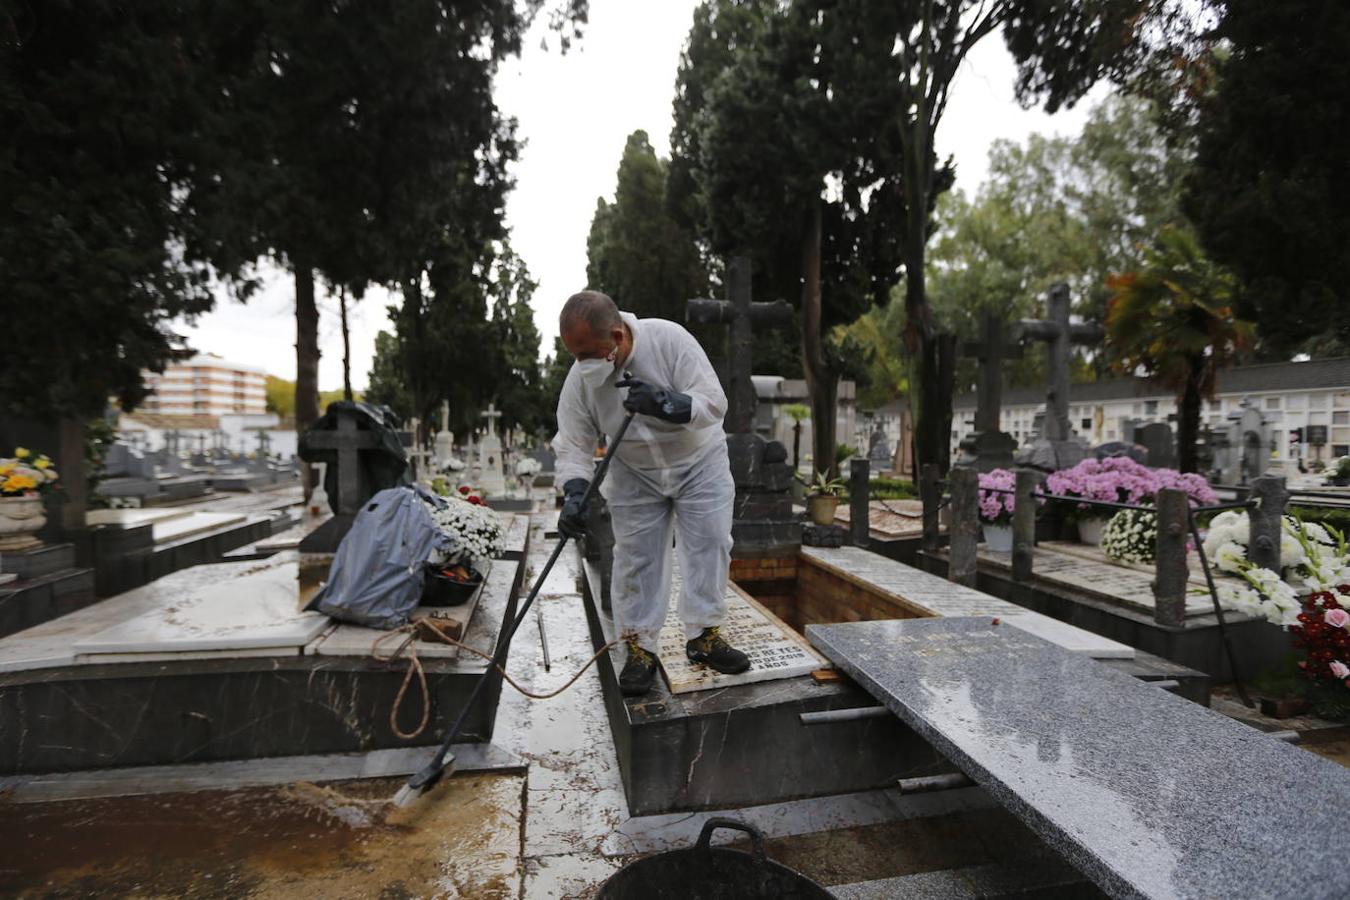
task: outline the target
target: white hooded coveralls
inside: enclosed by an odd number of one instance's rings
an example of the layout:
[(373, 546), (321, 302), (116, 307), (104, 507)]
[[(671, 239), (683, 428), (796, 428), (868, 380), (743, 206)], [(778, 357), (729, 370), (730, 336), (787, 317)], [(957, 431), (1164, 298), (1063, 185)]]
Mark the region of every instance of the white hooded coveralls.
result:
[[(615, 541), (611, 591), (616, 632), (634, 634), (639, 645), (653, 653), (667, 612), (670, 591), (672, 529), (682, 577), (679, 609), (687, 640), (698, 636), (704, 628), (721, 624), (725, 614), (725, 591), (729, 570), (734, 484), (730, 471), (723, 425), (727, 399), (701, 346), (682, 326), (662, 319), (641, 319), (620, 313), (632, 336), (632, 349), (622, 368), (639, 380), (691, 396), (691, 421), (680, 425), (644, 415), (635, 417), (615, 455), (601, 492), (610, 507)], [(601, 433), (613, 438), (626, 414), (622, 404), (628, 389), (614, 387), (624, 374), (616, 369), (598, 389), (587, 385), (574, 363), (564, 383), (557, 408), (558, 433), (553, 440), (558, 482), (594, 478), (594, 455)]]

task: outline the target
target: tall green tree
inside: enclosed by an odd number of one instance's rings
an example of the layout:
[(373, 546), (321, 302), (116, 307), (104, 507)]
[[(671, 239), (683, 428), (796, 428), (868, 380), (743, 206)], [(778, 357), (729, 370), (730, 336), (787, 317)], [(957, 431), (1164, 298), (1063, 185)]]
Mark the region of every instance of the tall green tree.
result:
[(492, 349), (497, 358), (493, 366), (496, 377), (496, 399), (502, 413), (502, 428), (518, 427), (530, 435), (542, 431), (547, 418), (549, 398), (543, 393), (543, 373), (540, 363), (540, 334), (535, 323), (531, 301), (537, 286), (523, 261), (506, 245), (499, 255), (489, 293), (492, 304), (491, 322), (494, 335)]
[(1306, 340), (1332, 335), (1350, 342), (1350, 321), (1345, 275), (1350, 269), (1350, 187), (1344, 174), (1350, 155), (1350, 53), (1350, 7), (1335, 0), (1291, 0), (1279, 3), (1228, 3), (1214, 36), (1228, 51), (1215, 61), (1217, 80), (1198, 102), (1197, 157), (1187, 185), (1185, 205), (1207, 253), (1239, 278), (1238, 310), (1258, 322), (1262, 351), (1285, 357)]
[(181, 202), (183, 172), (198, 150), (184, 138), (200, 126), (206, 104), (199, 61), (203, 35), (190, 14), (193, 4), (150, 2), (5, 4), (0, 9), (0, 293), (3, 297), (5, 332), (0, 353), (0, 396), (7, 411), (46, 420), (63, 418), (82, 422), (102, 414), (110, 398), (132, 410), (146, 395), (142, 371), (162, 371), (168, 362), (188, 351), (171, 326), (175, 319), (206, 312), (212, 303), (202, 256), (183, 250), (187, 216)]
[(1202, 401), (1213, 398), (1218, 375), (1250, 341), (1255, 332), (1252, 323), (1237, 318), (1231, 305), (1233, 277), (1205, 258), (1193, 233), (1180, 228), (1166, 227), (1147, 250), (1141, 269), (1111, 277), (1109, 285), (1113, 293), (1106, 317), (1107, 346), (1119, 370), (1127, 374), (1141, 374), (1176, 392), (1178, 408), (1178, 463), (1182, 472), (1196, 472), (1198, 435)]
[[(519, 50), (523, 34), (543, 0), (504, 0), (468, 5), (441, 0), (350, 4), (276, 4), (239, 0), (218, 10), (219, 57), (229, 76), (224, 88), (234, 105), (217, 124), (228, 171), (247, 170), (246, 179), (220, 180), (215, 171), (202, 170), (190, 201), (201, 214), (200, 241), (226, 263), (267, 255), (293, 272), (296, 286), (297, 348), (296, 428), (302, 432), (317, 415), (318, 311), (313, 294), (316, 276), (357, 296), (372, 282), (400, 287), (404, 295), (400, 341), (419, 341), (430, 297), (455, 297), (480, 277), (486, 261), (484, 248), (499, 236), (509, 161), (515, 158), (514, 123), (500, 115), (491, 98), (496, 65)], [(424, 367), (408, 373), (407, 386), (420, 413), (426, 397)], [(565, 0), (559, 10), (563, 25), (585, 17), (585, 0)]]
[[(757, 245), (769, 271), (788, 274), (801, 289), (803, 357), (817, 417), (834, 406), (826, 397), (831, 380), (823, 336), (824, 311), (864, 284), (882, 299), (903, 266), (911, 399), (919, 461), (947, 464), (951, 407), (948, 376), (952, 360), (943, 358), (925, 283), (926, 248), (935, 201), (952, 183), (951, 166), (938, 160), (933, 141), (960, 65), (975, 44), (1001, 29), (1019, 67), (1019, 95), (1027, 101), (1043, 99), (1050, 110), (1074, 101), (1098, 78), (1127, 69), (1143, 25), (1157, 22), (1145, 0), (1000, 0), (878, 4), (857, 0), (799, 0), (781, 3), (722, 1), (697, 14), (681, 69), (712, 65), (718, 70), (678, 77), (674, 146), (686, 157), (677, 174), (691, 172), (699, 199), (682, 205), (685, 210), (706, 210), (714, 250), (730, 241)], [(829, 200), (851, 238), (831, 238), (824, 194), (825, 184), (845, 186)], [(782, 265), (791, 248), (797, 251), (798, 267)], [(890, 243), (897, 244), (898, 263), (889, 264)], [(884, 238), (877, 225), (883, 219), (892, 222)], [(718, 165), (722, 160), (741, 160), (738, 169)], [(817, 446), (819, 458), (833, 459), (833, 452)]]
[(401, 419), (405, 420), (411, 416), (412, 402), (404, 384), (403, 365), (399, 355), (399, 345), (396, 334), (382, 330), (376, 334), (374, 342), (374, 355), (365, 397), (367, 402), (388, 407)]
[[(803, 368), (812, 402), (815, 466), (833, 470), (837, 443), (835, 432), (837, 387), (844, 355), (829, 343), (830, 331), (883, 297), (899, 275), (895, 244), (898, 174), (893, 167), (895, 131), (875, 97), (889, 83), (885, 68), (866, 64), (884, 54), (860, 54), (833, 45), (814, 12), (806, 5), (711, 3), (697, 16), (682, 66), (674, 143), (698, 156), (680, 163), (697, 191), (697, 199), (684, 205), (702, 214), (708, 247), (718, 255), (750, 255), (757, 273), (755, 293), (795, 296), (799, 310)], [(717, 68), (717, 73), (690, 71), (698, 66)], [(689, 85), (703, 85), (703, 95), (692, 94)], [(839, 190), (826, 197), (831, 181)]]
[(642, 317), (657, 317), (682, 322), (687, 299), (705, 294), (708, 280), (699, 257), (692, 230), (679, 224), (668, 211), (666, 195), (668, 162), (657, 156), (645, 131), (638, 130), (628, 136), (618, 169), (613, 204), (599, 198), (588, 240), (587, 285), (610, 295), (620, 307)]

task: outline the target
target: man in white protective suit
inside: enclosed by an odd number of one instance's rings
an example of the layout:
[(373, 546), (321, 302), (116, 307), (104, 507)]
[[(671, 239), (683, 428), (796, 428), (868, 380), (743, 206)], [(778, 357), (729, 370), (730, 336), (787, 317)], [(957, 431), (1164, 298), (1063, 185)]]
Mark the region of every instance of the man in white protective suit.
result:
[(682, 577), (679, 609), (685, 632), (687, 658), (724, 673), (745, 672), (750, 660), (721, 636), (730, 559), (734, 487), (723, 428), (727, 399), (701, 346), (681, 325), (661, 319), (641, 319), (620, 311), (606, 294), (587, 290), (569, 297), (560, 315), (560, 335), (575, 359), (562, 388), (557, 410), (558, 432), (552, 444), (565, 500), (558, 524), (561, 533), (579, 538), (585, 532), (583, 496), (594, 473), (594, 454), (601, 435), (615, 435), (627, 410), (637, 414), (616, 451), (602, 492), (610, 509), (615, 540), (611, 591), (616, 630), (627, 637), (627, 659), (619, 679), (623, 694), (636, 697), (649, 691), (658, 669), (657, 638), (667, 613), (671, 583), (672, 538)]

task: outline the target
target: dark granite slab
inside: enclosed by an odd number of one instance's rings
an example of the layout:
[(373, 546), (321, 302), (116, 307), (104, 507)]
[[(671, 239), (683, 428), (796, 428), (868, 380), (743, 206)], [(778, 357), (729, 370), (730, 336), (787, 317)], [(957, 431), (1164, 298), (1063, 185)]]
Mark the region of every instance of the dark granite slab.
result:
[(1350, 869), (1344, 854), (1344, 822), (1350, 821), (1350, 771), (1233, 720), (1029, 635), (995, 625), (987, 618), (879, 621), (807, 627), (811, 642), (1107, 892), (1117, 897), (1268, 897), (1337, 898), (1350, 896)]

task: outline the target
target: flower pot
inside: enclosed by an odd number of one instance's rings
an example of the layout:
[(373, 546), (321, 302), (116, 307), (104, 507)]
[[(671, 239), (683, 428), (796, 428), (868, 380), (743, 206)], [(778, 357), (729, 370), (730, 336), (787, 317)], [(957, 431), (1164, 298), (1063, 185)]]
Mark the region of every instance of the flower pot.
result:
[(1081, 543), (1093, 546), (1100, 546), (1105, 526), (1107, 520), (1099, 517), (1078, 519), (1079, 539)]
[(983, 523), (982, 528), (985, 541), (989, 551), (1004, 553), (1011, 552), (1013, 541), (1013, 530), (1011, 524), (1003, 524)]
[(808, 511), (812, 522), (817, 525), (826, 526), (834, 524), (835, 514), (838, 503), (838, 497), (831, 495), (816, 495), (808, 498)]
[(42, 542), (32, 536), (46, 524), (44, 500), (40, 495), (22, 496), (0, 497), (0, 552), (12, 552), (28, 550), (40, 546)]
[(421, 601), (421, 605), (441, 607), (458, 606), (468, 602), (483, 583), (483, 576), (475, 571), (473, 580), (459, 581), (443, 574), (439, 568), (428, 567), (426, 573)]

